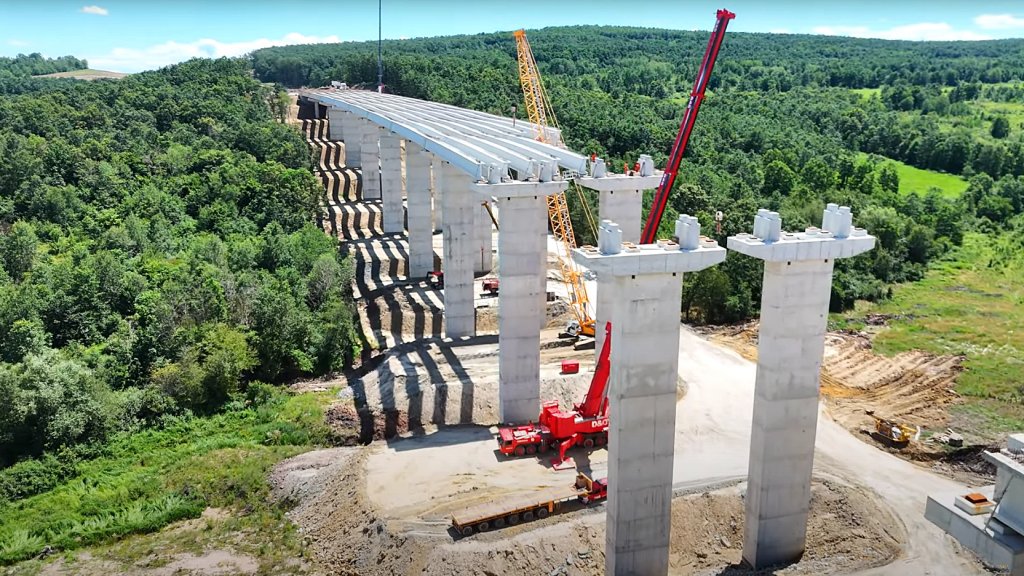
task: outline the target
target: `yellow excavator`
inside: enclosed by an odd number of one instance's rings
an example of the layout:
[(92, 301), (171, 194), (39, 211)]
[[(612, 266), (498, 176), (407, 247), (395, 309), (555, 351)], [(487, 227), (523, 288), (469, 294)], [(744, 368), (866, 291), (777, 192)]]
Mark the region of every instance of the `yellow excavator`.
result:
[(921, 429), (917, 426), (912, 426), (883, 418), (877, 416), (873, 410), (867, 410), (866, 413), (873, 418), (875, 425), (875, 432), (889, 443), (897, 445), (904, 445), (908, 443), (912, 440), (916, 441), (920, 439)]

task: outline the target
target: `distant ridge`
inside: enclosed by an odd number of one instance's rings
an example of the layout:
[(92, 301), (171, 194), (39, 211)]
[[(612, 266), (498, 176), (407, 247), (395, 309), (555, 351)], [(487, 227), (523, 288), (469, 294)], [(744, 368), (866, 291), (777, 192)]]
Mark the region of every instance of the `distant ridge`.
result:
[(109, 79), (119, 79), (124, 77), (128, 74), (118, 72), (90, 69), (77, 70), (40, 75), (34, 77), (43, 78), (70, 78), (82, 80)]

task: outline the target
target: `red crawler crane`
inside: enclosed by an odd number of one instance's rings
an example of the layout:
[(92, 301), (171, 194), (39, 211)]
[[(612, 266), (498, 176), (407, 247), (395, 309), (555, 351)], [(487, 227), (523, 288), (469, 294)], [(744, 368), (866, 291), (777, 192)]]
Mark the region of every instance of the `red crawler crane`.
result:
[(725, 9), (717, 10), (717, 21), (709, 39), (708, 45), (690, 96), (682, 122), (671, 152), (641, 236), (641, 244), (651, 244), (656, 242), (656, 235), (683, 156), (687, 148), (689, 138), (702, 102), (716, 60), (724, 37), (729, 20), (735, 18), (735, 14)]

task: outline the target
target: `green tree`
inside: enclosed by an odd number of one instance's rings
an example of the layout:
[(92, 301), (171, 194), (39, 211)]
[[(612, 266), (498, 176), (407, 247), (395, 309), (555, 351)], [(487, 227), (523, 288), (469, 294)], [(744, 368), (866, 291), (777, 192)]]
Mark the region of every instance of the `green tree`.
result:
[(996, 116), (993, 120), (991, 128), (991, 134), (994, 138), (1001, 139), (1006, 138), (1010, 132), (1010, 124), (1008, 120), (1005, 116)]
[(8, 233), (1, 238), (2, 258), (4, 268), (11, 277), (17, 281), (21, 279), (23, 275), (32, 269), (38, 244), (38, 239), (33, 225), (29, 222), (19, 221), (14, 224)]

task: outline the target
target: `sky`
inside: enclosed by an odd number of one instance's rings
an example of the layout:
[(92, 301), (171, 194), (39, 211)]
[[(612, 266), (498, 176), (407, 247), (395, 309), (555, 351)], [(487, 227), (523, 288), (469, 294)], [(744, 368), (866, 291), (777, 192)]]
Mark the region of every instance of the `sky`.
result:
[[(151, 69), (196, 57), (239, 56), (265, 46), (327, 42), (376, 40), (378, 32), (378, 0), (247, 0), (85, 0), (0, 0), (0, 57), (38, 52), (50, 57), (72, 55), (87, 59), (91, 68), (127, 72)], [(725, 7), (738, 14), (729, 31), (816, 34), (908, 40), (973, 40), (1024, 37), (1024, 3), (1019, 0), (954, 1), (950, 0), (858, 0), (851, 2), (791, 0), (724, 0), (717, 2), (698, 0), (381, 0), (383, 38), (390, 39), (515, 30), (578, 24), (624, 25), (707, 31), (714, 25), (716, 9)]]

